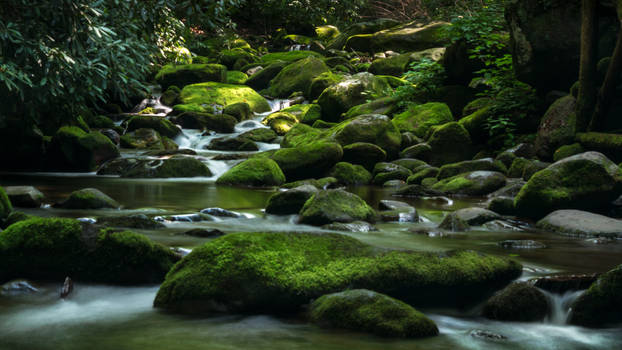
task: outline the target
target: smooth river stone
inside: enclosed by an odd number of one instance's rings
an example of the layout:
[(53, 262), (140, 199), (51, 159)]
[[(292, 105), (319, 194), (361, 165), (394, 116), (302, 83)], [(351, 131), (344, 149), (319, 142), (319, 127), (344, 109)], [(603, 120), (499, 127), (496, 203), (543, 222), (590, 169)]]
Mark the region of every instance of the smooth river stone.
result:
[(622, 238), (622, 220), (618, 220), (601, 215), (583, 211), (575, 210), (558, 210), (548, 215), (537, 223), (538, 228), (566, 235), (588, 237), (599, 237)]

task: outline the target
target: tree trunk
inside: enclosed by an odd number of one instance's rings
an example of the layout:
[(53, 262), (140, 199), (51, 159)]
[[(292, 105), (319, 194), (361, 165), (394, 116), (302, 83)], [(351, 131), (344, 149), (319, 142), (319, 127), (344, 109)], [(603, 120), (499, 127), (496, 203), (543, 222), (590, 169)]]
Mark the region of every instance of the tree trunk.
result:
[(597, 28), (598, 24), (597, 11), (598, 0), (582, 0), (582, 17), (581, 40), (581, 50), (579, 80), (579, 89), (577, 101), (577, 116), (576, 127), (577, 131), (585, 131), (592, 116), (596, 102), (597, 94), (596, 82), (597, 76), (596, 66), (597, 62), (597, 52), (598, 32)]
[(622, 0), (617, 0), (617, 12), (620, 23), (620, 28), (616, 45), (603, 83), (598, 94), (595, 108), (588, 130), (591, 131), (601, 131), (604, 125), (605, 117), (610, 108), (615, 93), (616, 87), (619, 81), (620, 72), (622, 71)]

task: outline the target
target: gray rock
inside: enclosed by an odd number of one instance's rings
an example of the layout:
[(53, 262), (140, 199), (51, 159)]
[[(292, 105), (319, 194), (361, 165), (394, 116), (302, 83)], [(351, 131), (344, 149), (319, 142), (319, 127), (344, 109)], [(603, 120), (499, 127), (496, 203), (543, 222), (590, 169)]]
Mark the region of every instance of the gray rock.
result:
[(566, 235), (585, 237), (593, 237), (622, 238), (622, 220), (618, 220), (601, 215), (583, 211), (575, 210), (558, 210), (548, 215), (537, 223), (537, 227), (549, 231)]
[(216, 208), (207, 208), (200, 211), (203, 214), (219, 217), (234, 218), (238, 218), (242, 217), (242, 215), (236, 212), (230, 211), (225, 209), (214, 207)]
[(32, 186), (8, 186), (4, 188), (13, 206), (17, 207), (32, 208), (37, 208), (41, 206), (41, 204), (45, 197), (44, 194), (34, 187)]
[(5, 296), (11, 296), (27, 294), (39, 292), (39, 289), (33, 286), (31, 282), (26, 280), (14, 280), (3, 284), (0, 290), (0, 295)]
[(377, 231), (379, 230), (373, 225), (369, 223), (362, 221), (356, 221), (349, 223), (338, 223), (338, 222), (322, 226), (323, 229), (338, 231), (351, 232), (356, 232), (363, 233)]
[(465, 221), (469, 225), (474, 226), (478, 226), (490, 221), (496, 220), (501, 218), (498, 214), (489, 210), (481, 208), (474, 207), (457, 210), (450, 214), (455, 216), (461, 220)]

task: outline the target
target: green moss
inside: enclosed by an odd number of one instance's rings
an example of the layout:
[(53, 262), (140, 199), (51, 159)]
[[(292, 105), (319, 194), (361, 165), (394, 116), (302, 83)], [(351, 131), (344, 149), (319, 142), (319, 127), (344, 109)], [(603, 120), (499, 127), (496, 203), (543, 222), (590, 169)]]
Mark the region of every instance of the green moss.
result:
[(315, 31), (318, 38), (319, 39), (323, 41), (329, 41), (333, 39), (340, 34), (340, 32), (338, 28), (334, 26), (330, 25), (323, 25), (325, 26), (320, 26), (315, 28)]
[(162, 280), (177, 258), (169, 249), (150, 241), (144, 236), (129, 232), (100, 231), (92, 226), (88, 227), (73, 219), (47, 218), (32, 218), (12, 225), (0, 234), (0, 245), (3, 251), (1, 260), (3, 266), (11, 266), (11, 269), (2, 272), (4, 278), (13, 278), (17, 277), (50, 280), (61, 280), (67, 276), (77, 280), (95, 282), (131, 284), (156, 283)]
[(492, 115), (492, 107), (486, 106), (482, 108), (475, 111), (471, 114), (459, 120), (460, 125), (462, 125), (469, 133), (472, 139), (481, 142), (485, 140), (489, 136), (485, 126), (488, 120)]
[(576, 141), (584, 148), (588, 150), (601, 152), (615, 162), (622, 162), (622, 134), (602, 133), (591, 132), (587, 133), (576, 133)]
[(281, 112), (289, 113), (293, 115), (302, 123), (310, 125), (321, 118), (321, 107), (316, 104), (298, 104), (281, 110)]
[(102, 129), (107, 129), (105, 128), (111, 129), (115, 128), (115, 125), (113, 121), (109, 118), (105, 116), (101, 115), (97, 115), (88, 118), (88, 125), (93, 128)]
[(574, 143), (576, 144), (566, 145), (562, 146), (556, 150), (553, 156), (554, 161), (556, 162), (565, 158), (578, 154), (585, 152), (585, 151), (582, 145), (578, 143)]
[(374, 115), (372, 114), (359, 116), (345, 121), (331, 128), (327, 132), (328, 137), (335, 140), (344, 146), (359, 142), (370, 143), (378, 146), (384, 150), (390, 159), (396, 156), (401, 146), (401, 135), (398, 130), (388, 117), (381, 115)]
[(533, 161), (520, 157), (514, 159), (510, 168), (508, 172), (508, 177), (515, 178), (522, 178), (525, 168)]
[(437, 178), (439, 173), (439, 168), (433, 167), (428, 166), (418, 171), (412, 175), (408, 177), (406, 181), (408, 185), (415, 184), (415, 185), (422, 184), (423, 179), (432, 178)]
[(312, 51), (308, 51), (300, 50), (301, 51), (277, 52), (273, 53), (269, 53), (265, 55), (260, 58), (261, 62), (266, 63), (271, 63), (277, 61), (293, 62), (310, 57), (321, 57), (321, 55), (317, 53)]
[(376, 145), (370, 143), (360, 142), (356, 142), (345, 146), (343, 148), (344, 153), (343, 160), (355, 164), (359, 164), (369, 170), (373, 169), (374, 165), (379, 162), (385, 161), (387, 157), (387, 153), (383, 149)]
[(167, 119), (162, 117), (154, 116), (134, 116), (128, 121), (127, 131), (132, 131), (143, 128), (146, 128), (155, 130), (162, 135), (168, 137), (173, 138), (180, 134), (181, 132), (174, 124)]
[(444, 179), (433, 185), (432, 189), (450, 194), (476, 196), (485, 195), (493, 192), (498, 189), (502, 188), (506, 183), (506, 179), (504, 175), (498, 172), (484, 171), (475, 171), (457, 175), (449, 178)]
[(470, 136), (466, 129), (456, 122), (451, 122), (438, 127), (434, 131), (428, 141), (429, 146), (433, 149), (430, 155), (430, 164), (437, 166), (462, 161), (466, 159), (470, 159), (472, 155), (472, 145)]
[(245, 84), (259, 91), (268, 87), (271, 80), (278, 75), (279, 72), (289, 64), (289, 62), (279, 60), (268, 64), (266, 67), (260, 70), (248, 78)]
[(189, 85), (183, 88), (180, 95), (181, 104), (190, 105), (183, 108), (186, 109), (190, 108), (194, 111), (203, 112), (213, 112), (212, 104), (216, 104), (222, 106), (226, 106), (235, 103), (244, 102), (248, 103), (252, 111), (259, 113), (270, 111), (270, 107), (267, 100), (250, 88), (244, 86), (211, 82)]
[(240, 71), (227, 71), (226, 83), (231, 84), (245, 84), (248, 78), (248, 75)]
[(349, 163), (343, 162), (338, 162), (328, 173), (328, 175), (337, 179), (341, 184), (348, 185), (365, 185), (370, 183), (372, 179), (372, 174), (363, 167), (359, 165), (354, 165)]
[(286, 191), (280, 191), (274, 194), (269, 198), (264, 212), (271, 214), (286, 215), (298, 214), (304, 205), (318, 190), (315, 186), (306, 184)]
[(278, 163), (288, 181), (317, 177), (321, 176), (328, 170), (341, 160), (343, 153), (341, 146), (337, 143), (320, 140), (292, 148), (286, 148), (278, 150), (271, 158)]
[(222, 175), (217, 181), (217, 184), (235, 185), (242, 186), (279, 186), (285, 182), (285, 176), (277, 163), (271, 159), (265, 158), (251, 158), (235, 166)]
[(87, 133), (78, 127), (70, 126), (64, 126), (59, 129), (52, 139), (51, 150), (50, 152), (57, 163), (54, 165), (59, 169), (67, 169), (77, 171), (91, 171), (95, 170), (97, 166), (108, 160), (119, 156), (119, 151), (112, 141), (98, 131)]
[(0, 188), (0, 221), (6, 219), (13, 210), (13, 208), (9, 198), (5, 191), (1, 186)]
[(269, 126), (273, 130), (279, 135), (285, 135), (294, 125), (298, 124), (298, 119), (292, 114), (285, 112), (281, 111), (279, 112), (273, 113), (268, 116), (262, 120), (262, 124)]
[(543, 320), (549, 314), (549, 304), (546, 295), (537, 288), (526, 282), (521, 282), (512, 284), (493, 296), (485, 305), (483, 311), (484, 316), (491, 319), (507, 321), (519, 321), (526, 322)]
[(376, 217), (375, 211), (361, 198), (351, 193), (341, 190), (326, 190), (316, 194), (307, 201), (301, 210), (299, 223), (320, 226), (336, 222), (346, 222), (361, 221), (374, 222)]
[(317, 77), (321, 74), (330, 70), (322, 60), (315, 57), (309, 57), (293, 63), (283, 68), (275, 78), (270, 82), (270, 86), (267, 91), (267, 94), (274, 97), (280, 97), (285, 98), (295, 92), (302, 91), (302, 92), (306, 91), (311, 84), (313, 79)]
[(174, 85), (179, 87), (183, 87), (190, 84), (205, 82), (209, 81), (225, 83), (227, 78), (226, 73), (227, 69), (224, 65), (210, 64), (190, 64), (188, 65), (166, 65), (159, 71), (155, 78), (157, 82), (161, 85), (163, 89), (167, 89), (170, 86)]
[(219, 53), (218, 59), (219, 63), (225, 66), (229, 69), (235, 69), (240, 66), (254, 62), (258, 60), (256, 56), (249, 52), (243, 49), (237, 48), (228, 50), (224, 50)]
[[(440, 169), (438, 176), (439, 179), (443, 179), (458, 175), (464, 173), (474, 171), (495, 171), (503, 173), (507, 173), (507, 169), (504, 164), (498, 161), (493, 161), (492, 159), (488, 159), (484, 158), (486, 159), (481, 159), (469, 161), (465, 161), (461, 162), (443, 165)], [(520, 177), (521, 175), (517, 176)]]
[(324, 132), (321, 130), (312, 127), (305, 124), (295, 124), (289, 131), (285, 136), (282, 142), (281, 141), (281, 146), (285, 148), (296, 147), (309, 144), (324, 137)]
[(447, 105), (443, 103), (434, 102), (421, 105), (412, 106), (405, 112), (395, 115), (392, 121), (401, 132), (411, 132), (420, 137), (425, 137), (432, 126), (438, 125), (442, 125), (446, 123), (453, 122), (453, 117), (451, 111)]
[(202, 162), (196, 158), (181, 156), (175, 156), (164, 160), (155, 160), (144, 167), (137, 167), (125, 173), (122, 177), (135, 178), (176, 178), (199, 177), (211, 177), (212, 174), (208, 167)]
[(622, 306), (622, 294), (619, 293), (622, 289), (622, 265), (619, 266), (608, 272), (600, 276), (597, 281), (592, 284), (589, 289), (578, 298), (572, 305), (572, 312), (570, 316), (569, 323), (589, 327), (601, 327), (622, 322), (622, 317), (620, 313)]
[(325, 295), (313, 302), (311, 306), (310, 315), (311, 321), (324, 327), (338, 328), (371, 333), (379, 336), (388, 337), (414, 338), (438, 335), (438, 330), (434, 322), (421, 313), (405, 303), (382, 294), (360, 289), (358, 290), (350, 290), (339, 293)]
[(229, 104), (223, 109), (223, 114), (229, 115), (235, 117), (237, 121), (242, 121), (250, 119), (255, 116), (254, 115), (248, 103), (244, 102), (239, 102), (237, 103)]
[(357, 116), (368, 114), (373, 114), (392, 115), (397, 108), (397, 100), (392, 97), (387, 97), (379, 99), (370, 102), (355, 106), (351, 108), (344, 114), (343, 119), (345, 120), (350, 119)]
[[(521, 274), (521, 266), (515, 262), (471, 252), (460, 252), (441, 255), (403, 251), (381, 252), (348, 236), (335, 234), (289, 233), (240, 233), (223, 236), (195, 249), (169, 272), (154, 301), (155, 306), (172, 310), (191, 313), (230, 312), (261, 312), (274, 313), (299, 311), (302, 305), (325, 294), (340, 291), (346, 288), (366, 288), (380, 292), (416, 305), (455, 305), (482, 299), (487, 294)], [(458, 287), (461, 293), (454, 293)]]
[(286, 189), (292, 189), (301, 186), (305, 185), (309, 185), (313, 186), (318, 189), (324, 189), (331, 188), (338, 185), (338, 180), (333, 177), (326, 177), (318, 179), (308, 179), (291, 182), (285, 184), (280, 187)]
[(105, 208), (116, 209), (121, 206), (113, 199), (97, 189), (93, 188), (87, 188), (72, 192), (64, 202), (59, 205), (63, 208), (72, 209), (100, 209)]
[(309, 100), (316, 100), (322, 93), (325, 89), (331, 86), (339, 83), (345, 79), (344, 75), (331, 72), (324, 72), (312, 80), (310, 85), (309, 85), (308, 89), (304, 90), (305, 94), (305, 98)]

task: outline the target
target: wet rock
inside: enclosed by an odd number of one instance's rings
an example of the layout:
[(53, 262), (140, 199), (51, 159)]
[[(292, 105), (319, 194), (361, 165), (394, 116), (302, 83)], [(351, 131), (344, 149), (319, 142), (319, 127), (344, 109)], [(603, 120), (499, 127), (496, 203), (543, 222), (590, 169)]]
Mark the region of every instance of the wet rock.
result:
[(478, 226), (490, 221), (500, 219), (500, 216), (496, 213), (486, 209), (474, 207), (470, 208), (460, 209), (451, 213), (450, 215), (453, 215), (460, 219), (465, 221), (469, 225), (474, 226)]
[(506, 183), (506, 177), (502, 174), (498, 172), (486, 171), (475, 171), (471, 172), (465, 173), (442, 180), (432, 186), (432, 189), (449, 194), (457, 195), (480, 196), (489, 194), (503, 187)]
[(158, 132), (160, 135), (165, 136), (170, 138), (174, 138), (180, 134), (181, 134), (181, 130), (172, 123), (167, 119), (163, 117), (151, 116), (134, 116), (128, 121), (127, 130), (129, 132), (134, 131), (140, 129), (152, 129)]
[(123, 216), (105, 217), (101, 217), (97, 219), (97, 224), (112, 227), (120, 227), (142, 229), (157, 229), (166, 227), (161, 223), (143, 214), (137, 214), (133, 215)]
[(469, 231), (470, 227), (467, 222), (458, 216), (451, 214), (446, 215), (442, 222), (438, 226), (439, 229), (447, 230), (453, 232), (460, 232)]
[(349, 232), (353, 232), (364, 233), (378, 231), (378, 229), (373, 225), (367, 222), (361, 221), (355, 221), (350, 223), (341, 223), (337, 222), (329, 224), (322, 226), (323, 229), (329, 230)]
[(488, 230), (493, 231), (524, 231), (524, 228), (520, 222), (509, 221), (501, 220), (494, 220), (488, 222), (482, 225)]
[(427, 104), (415, 105), (409, 108), (403, 113), (397, 114), (393, 117), (392, 121), (401, 132), (412, 132), (416, 137), (424, 138), (433, 126), (441, 125), (454, 121), (452, 113), (448, 106), (446, 104), (437, 102), (425, 103)]
[(271, 159), (263, 158), (252, 158), (247, 160), (246, 160), (230, 169), (217, 180), (217, 184), (259, 187), (266, 186), (279, 186), (285, 182), (285, 176), (277, 163)]
[(60, 298), (64, 299), (68, 297), (73, 291), (74, 287), (74, 283), (70, 277), (66, 277), (60, 292)]
[(540, 160), (536, 160), (529, 162), (525, 167), (523, 171), (522, 177), (524, 181), (527, 181), (536, 173), (547, 168), (547, 167), (551, 165), (551, 163), (539, 161)]
[(398, 155), (402, 158), (412, 158), (421, 160), (425, 161), (429, 160), (432, 152), (432, 149), (430, 145), (426, 143), (420, 143), (409, 147), (401, 151)]
[(488, 205), (487, 209), (501, 215), (514, 215), (516, 212), (514, 204), (514, 198), (508, 197), (496, 197), (491, 199)]
[(178, 155), (197, 155), (197, 152), (191, 149), (176, 149), (172, 150), (158, 150), (144, 152), (143, 155), (147, 156), (156, 157), (162, 157)]
[(554, 293), (563, 294), (569, 291), (585, 290), (589, 288), (597, 279), (599, 275), (597, 274), (583, 274), (579, 275), (558, 275), (541, 277), (531, 280), (534, 286), (548, 291)]
[(323, 175), (336, 164), (340, 161), (343, 155), (343, 151), (340, 145), (334, 142), (316, 141), (306, 145), (302, 145), (294, 148), (286, 148), (276, 151), (271, 157), (278, 165), (285, 175), (288, 181), (300, 180), (312, 177), (318, 177)]
[(240, 135), (239, 137), (242, 138), (257, 142), (270, 143), (276, 140), (278, 136), (274, 131), (268, 128), (255, 128), (257, 129), (250, 130)]
[(474, 330), (470, 332), (470, 336), (479, 339), (487, 341), (491, 341), (496, 342), (501, 341), (505, 341), (508, 339), (506, 336), (486, 330)]
[(305, 185), (310, 185), (318, 189), (323, 190), (321, 189), (337, 188), (339, 184), (338, 185), (338, 180), (332, 177), (325, 177), (318, 179), (308, 179), (296, 181), (284, 184), (280, 188), (286, 189), (290, 189)]
[(504, 165), (500, 162), (496, 162), (491, 158), (483, 158), (483, 159), (464, 161), (456, 163), (443, 165), (440, 169), (438, 175), (438, 179), (440, 180), (454, 176), (464, 173), (474, 171), (495, 171), (505, 173), (507, 170)]
[(374, 177), (372, 182), (376, 185), (383, 185), (386, 181), (395, 180), (400, 180), (405, 181), (413, 174), (410, 170), (397, 164), (391, 163), (377, 163), (374, 168), (373, 173)]
[(16, 207), (32, 208), (36, 208), (40, 207), (45, 197), (39, 190), (34, 187), (30, 186), (8, 186), (4, 188), (12, 205)]
[(401, 208), (392, 210), (388, 210), (380, 211), (378, 214), (381, 220), (387, 222), (419, 222), (419, 217), (414, 207), (408, 208)]
[(289, 64), (289, 62), (281, 61), (276, 61), (271, 63), (264, 68), (259, 70), (255, 72), (248, 71), (249, 77), (250, 78), (246, 80), (245, 84), (249, 86), (258, 91), (263, 89), (268, 88), (270, 81), (276, 77), (280, 72), (284, 68)]
[(120, 207), (120, 204), (110, 197), (97, 189), (93, 188), (87, 188), (72, 192), (66, 200), (54, 206), (65, 209), (116, 209)]
[(553, 159), (553, 153), (561, 146), (574, 142), (576, 122), (575, 109), (576, 101), (573, 96), (569, 95), (558, 100), (551, 106), (543, 117), (539, 128), (535, 142), (535, 147), (537, 155), (543, 159), (548, 160)]
[(120, 153), (115, 144), (105, 136), (99, 132), (95, 131), (88, 133), (77, 127), (73, 126), (64, 126), (59, 129), (52, 138), (48, 153), (48, 160), (50, 161), (52, 169), (72, 171), (87, 172), (95, 170), (98, 166), (111, 159), (118, 157)]
[[(210, 113), (214, 113), (214, 106), (220, 106), (224, 108), (229, 105), (241, 102), (248, 103), (252, 111), (258, 113), (267, 112), (271, 110), (270, 106), (266, 99), (249, 87), (241, 85), (226, 84), (215, 82), (203, 82), (197, 84), (187, 85), (182, 90), (179, 98), (182, 103), (174, 107), (174, 111), (181, 112), (186, 112), (191, 111), (195, 112)], [(237, 121), (235, 117), (232, 118)]]
[(424, 315), (407, 304), (385, 295), (368, 290), (356, 289), (322, 296), (310, 305), (310, 317), (312, 322), (324, 328), (337, 328), (369, 333), (385, 337), (414, 338), (433, 336), (438, 334), (438, 329), (435, 323)]
[(507, 179), (507, 184), (503, 187), (498, 190), (493, 192), (487, 196), (491, 198), (500, 197), (507, 197), (512, 198), (516, 197), (522, 188), (526, 183), (525, 181), (516, 179)]
[(120, 146), (129, 149), (147, 149), (159, 151), (175, 150), (179, 147), (170, 138), (161, 136), (158, 132), (153, 129), (142, 128), (131, 132), (129, 132), (122, 136), (120, 140)]
[(619, 266), (608, 272), (600, 276), (597, 281), (592, 284), (589, 289), (575, 300), (571, 306), (572, 311), (570, 315), (569, 322), (571, 324), (589, 327), (601, 327), (609, 325), (618, 324), (622, 321), (622, 314), (620, 311), (622, 308), (622, 278), (622, 265)]
[(269, 198), (265, 211), (270, 214), (283, 215), (298, 214), (304, 205), (318, 190), (315, 186), (309, 185), (303, 185), (289, 190), (276, 193)]
[[(508, 260), (465, 251), (440, 255), (408, 251), (379, 251), (344, 234), (292, 233), (239, 233), (218, 238), (196, 248), (169, 272), (154, 301), (154, 307), (177, 312), (201, 314), (211, 314), (219, 312), (267, 313), (271, 314), (299, 312), (304, 304), (327, 293), (346, 288), (368, 288), (415, 305), (463, 305), (477, 300), (520, 275), (522, 271), (521, 264)], [(274, 256), (279, 256), (279, 264), (274, 264)]]
[(182, 214), (167, 216), (163, 218), (168, 221), (179, 222), (188, 222), (190, 223), (195, 222), (210, 221), (214, 221), (214, 218), (209, 215), (201, 213), (196, 213), (192, 214)]
[(313, 79), (325, 72), (329, 72), (330, 68), (320, 59), (316, 57), (311, 56), (292, 63), (283, 68), (274, 79), (270, 80), (270, 87), (266, 90), (267, 95), (275, 97), (285, 98), (298, 91), (305, 91), (311, 84)]
[[(392, 159), (398, 154), (401, 144), (401, 135), (390, 119), (384, 115), (369, 114), (359, 116), (341, 123), (328, 130), (328, 137), (335, 140), (344, 147), (356, 143), (370, 143), (376, 145), (386, 152), (387, 158)], [(380, 157), (375, 152), (374, 157)]]
[(424, 167), (425, 166), (427, 166), (427, 163), (421, 160), (410, 158), (401, 158), (391, 162), (393, 163), (402, 166), (410, 170), (410, 171), (414, 171)]
[(410, 208), (414, 209), (414, 207), (413, 207), (407, 203), (399, 201), (389, 200), (381, 200), (379, 203), (379, 209), (382, 210), (395, 210), (405, 208)]
[(541, 249), (546, 248), (546, 245), (540, 242), (532, 240), (504, 240), (506, 241), (499, 242), (498, 245), (506, 249)]
[(426, 143), (431, 147), (432, 151), (430, 154), (430, 164), (436, 166), (459, 162), (464, 160), (471, 159), (473, 155), (471, 138), (467, 130), (461, 125), (455, 122), (451, 122), (440, 126), (436, 128)]
[(197, 237), (203, 238), (207, 238), (218, 237), (224, 235), (225, 233), (217, 229), (209, 229), (197, 228), (187, 231), (183, 232), (182, 235)]
[(1, 296), (13, 296), (27, 294), (36, 293), (40, 291), (39, 289), (33, 286), (32, 282), (25, 280), (14, 280), (6, 283), (1, 286), (0, 293)]
[(370, 183), (372, 179), (372, 174), (368, 171), (361, 165), (355, 165), (345, 162), (339, 162), (328, 172), (328, 176), (336, 178), (340, 184), (347, 185), (366, 185)]
[(120, 136), (118, 132), (112, 129), (101, 129), (100, 132), (105, 136), (112, 141), (113, 144), (118, 145), (119, 145), (120, 141)]
[(340, 222), (345, 223), (362, 220), (360, 221), (374, 222), (376, 217), (375, 211), (362, 199), (356, 195), (343, 190), (328, 190), (320, 191), (308, 200), (300, 211), (299, 223), (319, 226), (335, 222)]
[(212, 150), (238, 151), (258, 151), (259, 149), (257, 145), (252, 141), (242, 136), (230, 138), (228, 137), (224, 137), (213, 139), (206, 148)]
[(98, 174), (103, 175), (117, 175), (128, 178), (176, 178), (199, 177), (211, 177), (212, 173), (206, 165), (196, 158), (183, 156), (174, 156), (170, 158), (150, 160), (152, 159), (140, 159), (124, 158), (110, 162), (100, 169)]
[(490, 319), (506, 321), (519, 321), (526, 322), (543, 320), (549, 312), (549, 304), (546, 295), (529, 283), (519, 282), (510, 285), (496, 294), (488, 300), (483, 309), (483, 315)]
[(377, 32), (373, 34), (363, 34), (353, 35), (348, 38), (345, 46), (347, 50), (351, 50), (367, 52), (391, 51), (416, 51), (440, 47), (444, 47), (448, 44), (447, 39), (440, 34), (449, 24), (445, 22), (433, 22), (426, 25), (423, 25), (417, 21), (413, 21), (388, 29)]
[(375, 164), (386, 160), (387, 154), (382, 148), (374, 144), (362, 142), (355, 142), (343, 147), (343, 161), (361, 165), (368, 170), (372, 170)]
[(434, 167), (430, 166), (425, 166), (417, 169), (417, 172), (407, 178), (407, 184), (412, 185), (422, 184), (423, 180), (430, 178), (437, 178), (439, 172), (439, 168)]
[(215, 207), (213, 208), (207, 208), (200, 211), (203, 214), (205, 214), (217, 217), (232, 218), (240, 218), (244, 216), (240, 214), (239, 213), (224, 209)]
[(223, 110), (223, 114), (229, 115), (235, 117), (238, 122), (240, 122), (251, 119), (255, 116), (254, 115), (248, 103), (244, 102), (236, 102), (238, 103), (228, 104)]
[(388, 180), (390, 181), (386, 181), (382, 186), (382, 187), (389, 188), (398, 188), (403, 186), (406, 185), (406, 182), (402, 180)]
[(428, 188), (421, 185), (408, 185), (398, 189), (391, 195), (401, 197), (432, 197), (443, 196), (444, 194), (443, 192)]
[(602, 215), (576, 210), (558, 210), (548, 215), (537, 223), (537, 227), (549, 231), (571, 236), (592, 237), (622, 238), (622, 220), (613, 219)]

